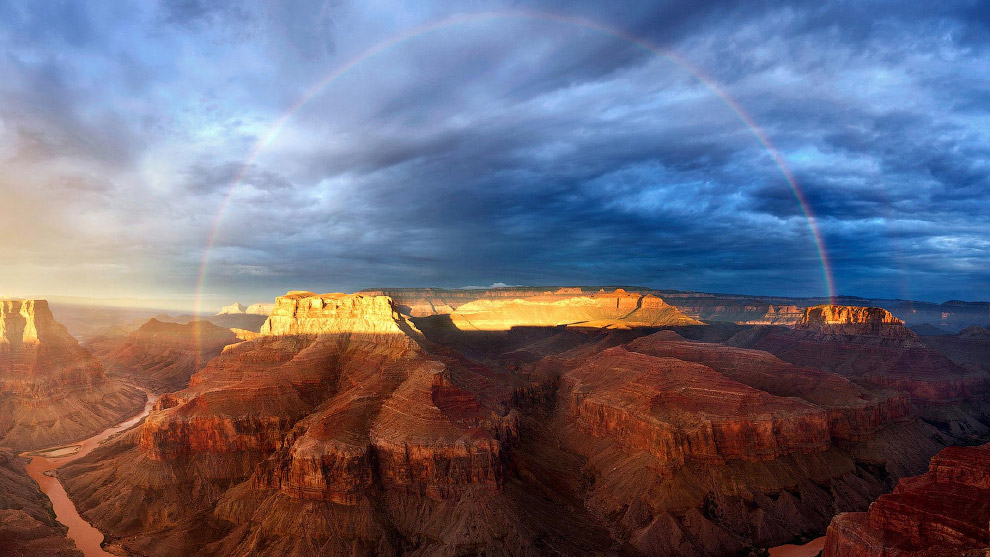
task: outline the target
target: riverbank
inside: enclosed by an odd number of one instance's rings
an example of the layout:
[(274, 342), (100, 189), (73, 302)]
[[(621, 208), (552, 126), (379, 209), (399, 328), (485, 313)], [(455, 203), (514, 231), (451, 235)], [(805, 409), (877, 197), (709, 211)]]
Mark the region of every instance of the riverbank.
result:
[(37, 482), (41, 489), (50, 499), (57, 521), (68, 528), (67, 535), (87, 557), (116, 557), (101, 547), (104, 538), (103, 534), (80, 515), (55, 474), (57, 468), (87, 455), (108, 439), (134, 426), (148, 415), (159, 396), (147, 389), (143, 389), (147, 398), (142, 412), (128, 419), (76, 444), (59, 446), (48, 449), (25, 452), (20, 455), (31, 459), (27, 467), (27, 474)]

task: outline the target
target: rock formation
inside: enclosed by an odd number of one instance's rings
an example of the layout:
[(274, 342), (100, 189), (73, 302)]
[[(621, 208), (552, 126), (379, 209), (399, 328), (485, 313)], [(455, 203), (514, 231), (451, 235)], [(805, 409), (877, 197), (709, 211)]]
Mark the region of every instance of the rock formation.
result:
[(450, 314), (453, 324), (460, 330), (506, 330), (515, 327), (548, 327), (565, 325), (595, 328), (636, 327), (653, 327), (679, 325), (698, 325), (702, 323), (686, 316), (659, 298), (651, 295), (632, 294), (620, 289), (610, 293), (600, 292), (592, 296), (578, 296), (551, 294), (519, 299), (500, 300), (484, 299), (462, 305)]
[[(277, 299), (274, 310), (258, 338), (228, 347), (192, 378), (189, 388), (163, 397), (140, 430), (64, 468), (67, 488), (85, 515), (137, 553), (168, 554), (170, 547), (144, 535), (164, 515), (176, 534), (199, 526), (204, 517), (219, 524), (209, 539), (217, 546), (185, 547), (184, 551), (226, 554), (232, 544), (248, 543), (243, 552), (256, 552), (268, 543), (259, 538), (250, 543), (229, 535), (272, 536), (272, 527), (284, 538), (276, 551), (299, 552), (298, 529), (326, 531), (325, 512), (343, 521), (331, 537), (338, 543), (391, 551), (413, 539), (426, 546), (444, 547), (450, 540), (427, 541), (429, 524), (421, 524), (412, 516), (390, 516), (370, 511), (383, 503), (381, 498), (402, 497), (410, 511), (435, 515), (442, 522), (464, 498), (500, 496), (504, 474), (504, 446), (514, 440), (516, 415), (485, 393), (506, 392), (489, 373), (452, 355), (431, 353), (421, 346), (422, 336), (401, 317), (388, 297), (292, 292)], [(317, 522), (292, 524), (300, 506), (318, 505)], [(401, 532), (400, 538), (388, 538), (387, 531)]]
[(1, 300), (0, 305), (0, 445), (21, 449), (41, 448), (82, 439), (140, 410), (145, 398), (144, 392), (106, 376), (98, 360), (80, 346), (53, 317), (45, 300)]
[(744, 321), (745, 324), (760, 325), (789, 325), (797, 323), (804, 317), (805, 310), (795, 305), (781, 305), (775, 306), (771, 304), (761, 318)]
[(449, 314), (465, 304), (482, 300), (500, 301), (540, 298), (545, 301), (560, 300), (583, 296), (592, 296), (601, 292), (620, 290), (636, 294), (646, 294), (650, 292), (648, 288), (636, 287), (595, 286), (593, 287), (508, 287), (484, 289), (453, 289), (419, 288), (380, 289), (361, 291), (367, 295), (383, 295), (392, 298), (398, 310), (408, 317), (423, 317)]
[[(224, 346), (241, 341), (234, 330), (218, 327), (206, 321), (193, 321), (183, 324), (162, 322), (152, 318), (126, 337), (115, 336), (99, 338), (88, 344), (87, 348), (101, 361), (108, 374), (124, 378), (136, 384), (147, 387), (157, 392), (168, 392), (182, 389), (188, 385), (190, 377), (210, 360), (220, 354)], [(251, 333), (246, 331), (242, 335)]]
[(799, 366), (812, 367), (834, 372), (860, 381), (904, 391), (915, 401), (922, 403), (952, 402), (982, 396), (988, 389), (988, 377), (983, 373), (976, 373), (955, 363), (936, 350), (929, 349), (913, 331), (904, 326), (903, 322), (882, 308), (871, 308), (825, 305), (808, 308), (802, 320), (791, 328), (761, 327), (739, 333), (728, 344), (765, 350)]
[(930, 348), (944, 355), (963, 368), (971, 371), (990, 375), (990, 329), (975, 326), (964, 329), (955, 335), (922, 336), (921, 341)]
[(824, 557), (864, 557), (961, 556), (984, 557), (990, 549), (990, 444), (979, 447), (947, 447), (932, 459), (927, 473), (920, 476), (902, 479), (893, 493), (880, 496), (869, 508), (868, 512), (839, 514), (828, 527)]
[(801, 320), (795, 325), (795, 329), (813, 331), (819, 335), (857, 335), (916, 340), (917, 335), (905, 327), (903, 321), (894, 317), (888, 310), (876, 307), (860, 307), (829, 305), (821, 305), (807, 308)]
[[(879, 370), (894, 377), (917, 372), (917, 361), (898, 358), (932, 352), (915, 337), (901, 335), (898, 323), (877, 311), (808, 311), (806, 322), (795, 327), (703, 326), (653, 295), (581, 290), (502, 295), (500, 290), (449, 298), (432, 291), (429, 306), (445, 303), (450, 312), (407, 319), (416, 309), (374, 292), (354, 295), (293, 292), (278, 298), (258, 336), (230, 345), (192, 376), (188, 388), (163, 396), (143, 425), (61, 469), (64, 485), (82, 513), (125, 550), (144, 555), (562, 554), (727, 555), (790, 542), (805, 534), (821, 535), (836, 511), (861, 511), (903, 477), (918, 474), (942, 447), (962, 439), (918, 419), (911, 401), (916, 395), (856, 370), (856, 359), (879, 349), (889, 363)], [(730, 334), (737, 343), (767, 343), (783, 353), (819, 357), (810, 365), (759, 350), (719, 343)]]
[(242, 305), (238, 302), (233, 302), (235, 303), (225, 306), (221, 307), (220, 311), (216, 315), (238, 314), (242, 314), (246, 313), (247, 306)]
[(222, 307), (220, 311), (216, 314), (217, 316), (230, 315), (240, 315), (244, 314), (253, 315), (259, 315), (268, 316), (273, 307), (273, 304), (267, 303), (256, 303), (246, 306), (236, 302), (235, 303)]

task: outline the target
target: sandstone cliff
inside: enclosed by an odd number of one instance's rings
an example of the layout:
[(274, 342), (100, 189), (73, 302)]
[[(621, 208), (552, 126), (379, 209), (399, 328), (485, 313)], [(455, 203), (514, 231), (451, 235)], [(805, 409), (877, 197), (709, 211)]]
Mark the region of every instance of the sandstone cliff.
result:
[(318, 295), (313, 293), (297, 291), (278, 297), (270, 315), (261, 330), (261, 335), (323, 335), (334, 334), (363, 336), (370, 340), (376, 337), (394, 337), (407, 338), (403, 328), (409, 329), (388, 296), (347, 295), (339, 293)]
[(896, 392), (858, 385), (835, 374), (788, 364), (764, 352), (689, 341), (667, 330), (616, 347), (594, 352), (572, 350), (573, 357), (564, 360), (558, 406), (565, 410), (560, 421), (549, 422), (564, 451), (577, 453), (585, 459), (583, 471), (589, 478), (585, 504), (600, 516), (611, 516), (613, 526), (641, 554), (722, 555), (784, 543), (801, 532), (822, 531), (831, 517), (831, 509), (861, 509), (891, 486), (890, 479), (915, 472), (941, 446), (936, 430), (913, 417), (906, 396)]
[(601, 292), (620, 290), (637, 294), (646, 294), (650, 292), (648, 288), (636, 287), (595, 286), (593, 287), (509, 287), (481, 289), (400, 288), (367, 290), (358, 293), (368, 295), (383, 295), (392, 298), (397, 308), (405, 315), (412, 317), (423, 317), (453, 313), (458, 308), (469, 303), (483, 300), (500, 301), (520, 299), (541, 298), (545, 300), (561, 300), (569, 298), (594, 295)]
[(990, 549), (990, 444), (979, 447), (949, 447), (931, 459), (928, 473), (917, 477), (902, 479), (893, 493), (880, 496), (865, 513), (849, 513), (838, 515), (829, 526), (824, 553), (825, 557), (835, 557), (984, 556)]
[(144, 400), (144, 392), (106, 376), (100, 363), (77, 343), (53, 317), (45, 300), (2, 300), (0, 304), (0, 445), (24, 449), (45, 447), (82, 439), (140, 410)]
[(610, 293), (600, 292), (590, 296), (573, 296), (569, 293), (559, 293), (515, 299), (484, 299), (462, 305), (450, 314), (453, 324), (460, 330), (506, 330), (515, 327), (549, 327), (562, 325), (579, 326), (592, 328), (641, 327), (653, 327), (679, 325), (697, 325), (702, 323), (688, 317), (659, 298), (651, 295), (631, 294), (621, 289)]
[[(421, 536), (426, 525), (369, 513), (368, 506), (381, 504), (380, 497), (403, 496), (411, 506), (444, 514), (442, 503), (482, 494), (498, 498), (503, 486), (504, 445), (514, 440), (516, 415), (485, 393), (512, 389), (496, 387), (497, 378), (452, 354), (433, 353), (421, 347), (422, 336), (401, 317), (388, 297), (293, 292), (279, 298), (259, 337), (229, 347), (193, 377), (188, 388), (162, 398), (139, 432), (64, 468), (67, 488), (78, 501), (81, 512), (136, 551), (159, 554), (145, 546), (144, 530), (161, 516), (185, 514), (187, 520), (173, 524), (176, 532), (192, 526), (188, 517), (207, 515), (219, 524), (211, 539), (222, 546), (233, 542), (222, 533), (231, 527), (262, 534), (276, 515), (287, 521), (301, 505), (313, 504), (341, 519), (359, 512), (361, 523), (373, 529), (351, 527), (337, 533), (351, 543), (377, 545), (383, 529), (402, 528), (406, 536)], [(117, 493), (122, 495), (100, 500), (94, 486)], [(290, 536), (297, 532), (285, 522), (277, 527)], [(258, 503), (266, 507), (266, 514), (258, 515)]]
[(914, 340), (918, 338), (914, 332), (904, 326), (904, 322), (898, 319), (885, 309), (876, 307), (860, 307), (829, 305), (820, 305), (807, 308), (801, 320), (795, 325), (795, 329), (812, 331), (821, 335), (850, 335), (873, 336), (899, 339)]
[(884, 309), (825, 305), (808, 308), (802, 320), (792, 328), (774, 327), (760, 327), (740, 333), (728, 341), (731, 345), (764, 350), (797, 365), (831, 371), (858, 381), (905, 392), (915, 401), (921, 403), (946, 403), (981, 397), (990, 385), (987, 375), (958, 365), (939, 352), (926, 346), (914, 332), (904, 326), (902, 322)]
[[(82, 513), (126, 550), (142, 555), (419, 555), (473, 553), (524, 555), (562, 554), (727, 555), (792, 541), (798, 536), (823, 531), (835, 511), (862, 511), (901, 477), (920, 473), (934, 453), (956, 439), (915, 418), (906, 393), (809, 365), (799, 365), (762, 351), (709, 342), (743, 326), (674, 326), (693, 341), (659, 327), (517, 327), (504, 330), (461, 330), (451, 314), (407, 321), (403, 309), (387, 296), (293, 293), (280, 297), (259, 336), (227, 347), (192, 378), (187, 389), (164, 396), (143, 425), (62, 469), (66, 489)], [(664, 301), (637, 293), (552, 291), (534, 305), (484, 298), (477, 313), (505, 318), (558, 323), (563, 312), (586, 311), (584, 323), (669, 311)], [(817, 331), (765, 327), (804, 339), (810, 350), (833, 342)], [(893, 353), (919, 348), (914, 341), (873, 337)], [(454, 314), (478, 300), (455, 304)], [(840, 344), (864, 336), (843, 334)]]
[(274, 305), (270, 303), (254, 303), (246, 306), (237, 302), (223, 307), (216, 315), (218, 316), (231, 315), (259, 315), (268, 316)]

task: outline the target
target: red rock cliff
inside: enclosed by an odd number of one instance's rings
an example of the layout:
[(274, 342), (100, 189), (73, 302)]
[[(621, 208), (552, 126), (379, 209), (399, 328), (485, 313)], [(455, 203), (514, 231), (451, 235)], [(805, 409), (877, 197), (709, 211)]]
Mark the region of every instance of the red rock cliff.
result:
[(931, 459), (928, 473), (917, 477), (902, 479), (893, 493), (880, 496), (866, 513), (846, 513), (837, 516), (828, 529), (824, 557), (892, 557), (958, 555), (984, 556), (990, 548), (990, 444), (979, 447), (948, 447)]
[(894, 338), (917, 339), (917, 335), (905, 327), (902, 321), (883, 308), (830, 305), (820, 305), (807, 308), (801, 320), (796, 324), (794, 328), (812, 330), (824, 335), (832, 334), (868, 335)]
[(656, 296), (629, 293), (620, 289), (613, 292), (600, 292), (590, 296), (574, 296), (569, 293), (557, 293), (511, 299), (482, 299), (459, 306), (451, 315), (451, 320), (460, 330), (505, 330), (521, 326), (544, 327), (566, 325), (589, 327), (641, 327), (679, 325), (696, 325), (701, 323), (685, 315)]
[(144, 399), (144, 393), (106, 377), (100, 362), (78, 344), (62, 325), (56, 322), (45, 300), (1, 300), (0, 305), (0, 444), (23, 448), (36, 448), (81, 439), (106, 427), (130, 413), (136, 413)]
[(259, 338), (231, 347), (194, 377), (189, 388), (163, 400), (142, 429), (140, 447), (153, 459), (173, 460), (194, 454), (248, 452), (272, 455), (260, 465), (252, 484), (261, 489), (276, 489), (295, 498), (323, 499), (345, 504), (355, 504), (375, 476), (385, 488), (399, 488), (439, 499), (459, 493), (459, 486), (499, 487), (501, 474), (500, 450), (505, 420), (457, 384), (470, 370), (449, 368), (455, 363), (432, 359), (409, 334), (417, 334), (395, 310), (389, 297), (339, 294), (321, 295), (295, 292), (279, 298)]

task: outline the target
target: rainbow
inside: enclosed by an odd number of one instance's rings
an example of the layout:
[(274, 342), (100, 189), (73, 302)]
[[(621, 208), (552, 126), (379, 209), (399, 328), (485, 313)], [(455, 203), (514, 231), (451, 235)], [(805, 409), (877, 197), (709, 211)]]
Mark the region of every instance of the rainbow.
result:
[(674, 53), (615, 27), (579, 17), (524, 10), (485, 12), (457, 15), (410, 29), (382, 41), (365, 50), (330, 72), (307, 90), (267, 131), (257, 142), (241, 167), (220, 207), (202, 257), (196, 288), (194, 309), (197, 314), (201, 311), (202, 294), (207, 275), (209, 258), (224, 216), (236, 189), (258, 157), (274, 140), (290, 119), (304, 106), (337, 80), (361, 64), (381, 53), (412, 39), (440, 30), (472, 23), (513, 19), (546, 21), (578, 26), (622, 39), (656, 56), (666, 58), (686, 71), (718, 97), (752, 133), (767, 152), (785, 179), (803, 213), (815, 244), (822, 267), (828, 297), (831, 301), (835, 298), (834, 280), (823, 237), (807, 199), (782, 156), (766, 134), (735, 100), (725, 93), (711, 78)]

